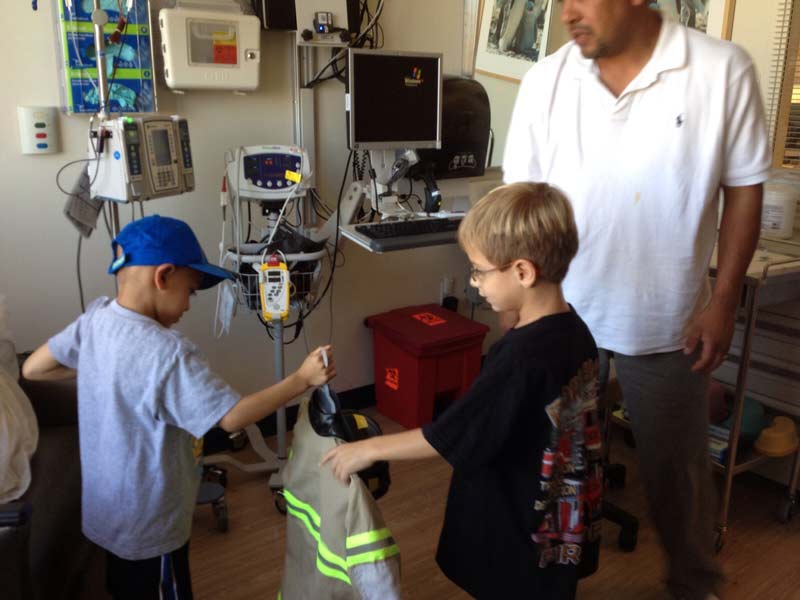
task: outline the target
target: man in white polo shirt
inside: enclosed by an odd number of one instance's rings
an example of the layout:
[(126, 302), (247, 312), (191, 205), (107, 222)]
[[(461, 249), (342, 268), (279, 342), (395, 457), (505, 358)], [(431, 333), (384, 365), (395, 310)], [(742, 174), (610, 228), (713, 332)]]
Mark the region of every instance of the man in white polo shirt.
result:
[[(742, 281), (759, 236), (763, 181), (767, 178), (770, 160), (762, 105), (752, 62), (742, 49), (663, 19), (642, 0), (562, 0), (561, 17), (574, 40), (533, 67), (522, 81), (511, 121), (503, 165), (505, 182), (544, 181), (563, 189), (573, 203), (581, 244), (564, 283), (565, 296), (587, 323), (601, 349), (601, 376), (607, 381), (609, 359), (613, 359), (632, 422), (650, 509), (669, 560), (668, 587), (675, 598), (703, 599), (716, 593), (722, 578), (713, 550), (715, 505), (707, 446), (707, 388), (710, 372), (722, 362), (730, 345)], [(725, 196), (719, 236), (719, 275), (712, 293), (707, 282), (707, 271), (716, 236), (720, 188)]]

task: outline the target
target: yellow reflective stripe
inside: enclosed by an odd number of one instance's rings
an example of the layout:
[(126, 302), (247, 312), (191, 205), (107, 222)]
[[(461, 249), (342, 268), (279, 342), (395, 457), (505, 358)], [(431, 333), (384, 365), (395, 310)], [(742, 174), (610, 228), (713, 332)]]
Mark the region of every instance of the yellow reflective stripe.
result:
[(304, 524), (306, 528), (315, 540), (319, 543), (321, 540), (318, 532), (314, 528), (308, 520), (309, 516), (304, 513), (287, 504), (287, 512), (299, 520)]
[(319, 544), (318, 549), (319, 554), (326, 560), (331, 563), (342, 568), (345, 572), (347, 568), (347, 563), (345, 559), (333, 553), (326, 545), (322, 539), (318, 539)]
[(317, 555), (316, 565), (317, 569), (324, 575), (329, 577), (338, 579), (347, 584), (351, 586), (351, 581), (347, 574), (336, 569), (334, 569), (323, 563)]
[(327, 546), (321, 538), (319, 534), (311, 525), (308, 520), (308, 515), (302, 512), (297, 510), (289, 505), (287, 505), (287, 511), (294, 516), (304, 524), (309, 532), (318, 544), (318, 553), (327, 561), (346, 570), (346, 560), (332, 552)]
[(317, 512), (308, 504), (301, 501), (296, 497), (286, 488), (283, 491), (287, 503), (295, 505), (295, 507), (305, 510), (311, 517), (316, 527), (319, 527), (321, 520)]
[(388, 528), (384, 528), (379, 530), (373, 530), (347, 537), (346, 542), (346, 548), (348, 549), (372, 543), (391, 537), (392, 534)]
[(350, 567), (369, 562), (375, 562), (387, 559), (398, 554), (399, 554), (399, 547), (395, 544), (385, 548), (354, 555), (347, 557), (347, 566)]
[(307, 514), (298, 510), (291, 505), (287, 503), (287, 512), (304, 524), (307, 530), (317, 543), (317, 567), (324, 575), (337, 578), (350, 584), (349, 578), (345, 573), (334, 570), (323, 563), (319, 560), (320, 557), (345, 571), (347, 570), (347, 561), (330, 550), (321, 538), (319, 534), (309, 522), (309, 518)]
[(282, 591), (280, 588), (278, 592), (277, 600), (282, 600)]

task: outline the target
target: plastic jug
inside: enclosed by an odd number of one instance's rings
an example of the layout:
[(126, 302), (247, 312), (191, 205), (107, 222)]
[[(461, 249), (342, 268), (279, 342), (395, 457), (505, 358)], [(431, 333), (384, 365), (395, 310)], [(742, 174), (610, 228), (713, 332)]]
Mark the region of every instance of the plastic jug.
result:
[(800, 181), (797, 177), (786, 174), (775, 174), (764, 184), (764, 201), (761, 226), (762, 234), (771, 237), (784, 239), (791, 238), (793, 234), (797, 205), (800, 200)]

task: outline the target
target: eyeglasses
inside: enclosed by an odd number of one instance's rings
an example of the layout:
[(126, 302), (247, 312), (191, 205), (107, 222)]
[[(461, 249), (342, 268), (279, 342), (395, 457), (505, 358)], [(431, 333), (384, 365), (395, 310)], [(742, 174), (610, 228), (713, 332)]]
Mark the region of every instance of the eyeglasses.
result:
[(512, 263), (508, 263), (508, 264), (498, 267), (487, 269), (480, 269), (474, 266), (470, 268), (470, 279), (475, 282), (481, 282), (485, 276), (493, 272), (500, 272), (505, 270), (510, 267)]

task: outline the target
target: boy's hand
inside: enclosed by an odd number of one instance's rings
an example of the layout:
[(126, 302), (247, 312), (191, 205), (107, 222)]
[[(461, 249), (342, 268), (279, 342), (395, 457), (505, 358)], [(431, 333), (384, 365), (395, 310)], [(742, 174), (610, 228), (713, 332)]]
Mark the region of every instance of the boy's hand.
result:
[(348, 484), (350, 480), (350, 475), (362, 470), (373, 464), (374, 460), (370, 458), (369, 451), (369, 439), (358, 442), (342, 444), (328, 451), (321, 459), (320, 466), (330, 463), (331, 468), (335, 477), (345, 484)]
[[(333, 361), (332, 347), (328, 345), (317, 348), (308, 355), (300, 367), (297, 372), (307, 388), (322, 385), (326, 383), (336, 375), (336, 370)], [(327, 366), (323, 358), (323, 350), (327, 356)]]

